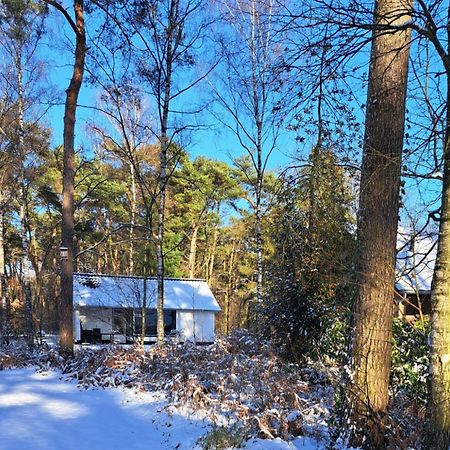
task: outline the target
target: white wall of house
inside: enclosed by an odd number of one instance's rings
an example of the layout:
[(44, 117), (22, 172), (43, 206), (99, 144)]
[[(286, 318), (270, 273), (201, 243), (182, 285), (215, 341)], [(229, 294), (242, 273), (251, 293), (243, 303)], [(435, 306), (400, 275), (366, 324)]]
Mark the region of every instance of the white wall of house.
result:
[(73, 328), (74, 340), (78, 342), (79, 341), (81, 340), (81, 327), (80, 312), (76, 309), (73, 314)]
[(215, 313), (212, 311), (203, 311), (179, 310), (176, 317), (177, 329), (181, 334), (183, 339), (190, 341), (201, 342), (213, 342), (215, 337), (214, 329), (215, 317)]
[[(215, 311), (209, 311), (177, 310), (176, 315), (176, 328), (180, 333), (183, 340), (198, 342), (213, 342), (215, 338)], [(113, 332), (113, 314), (111, 308), (97, 308), (89, 307), (74, 311), (74, 337), (78, 342), (81, 338), (81, 332), (80, 325), (87, 330), (91, 330), (95, 328), (99, 328), (105, 340), (110, 340), (106, 334)], [(115, 334), (114, 341), (121, 343), (126, 341), (125, 336)], [(148, 341), (155, 340), (149, 337)]]

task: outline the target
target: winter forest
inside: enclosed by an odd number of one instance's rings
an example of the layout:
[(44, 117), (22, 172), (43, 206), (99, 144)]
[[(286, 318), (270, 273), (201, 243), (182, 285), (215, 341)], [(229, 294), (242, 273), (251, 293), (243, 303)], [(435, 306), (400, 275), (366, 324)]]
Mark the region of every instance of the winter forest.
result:
[[(447, 1), (410, 0), (0, 0), (0, 449), (301, 449), (450, 449), (450, 8)], [(123, 304), (136, 283), (136, 301), (131, 308)], [(106, 303), (88, 303), (96, 296)]]

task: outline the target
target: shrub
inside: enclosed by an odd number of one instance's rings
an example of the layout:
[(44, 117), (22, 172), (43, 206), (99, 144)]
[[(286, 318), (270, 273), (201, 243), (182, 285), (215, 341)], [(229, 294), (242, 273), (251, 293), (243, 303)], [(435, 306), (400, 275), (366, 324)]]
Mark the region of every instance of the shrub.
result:
[(395, 319), (393, 326), (392, 374), (391, 377), (391, 384), (396, 391), (403, 390), (409, 395), (415, 398), (421, 402), (425, 403), (427, 394), (427, 384), (429, 361), (429, 350), (427, 342), (431, 327), (429, 321), (423, 322), (410, 322), (400, 319)]
[(212, 430), (198, 440), (197, 444), (201, 445), (204, 450), (221, 450), (231, 448), (231, 449), (240, 448), (246, 437), (245, 429), (236, 424), (229, 426), (221, 426), (213, 425)]

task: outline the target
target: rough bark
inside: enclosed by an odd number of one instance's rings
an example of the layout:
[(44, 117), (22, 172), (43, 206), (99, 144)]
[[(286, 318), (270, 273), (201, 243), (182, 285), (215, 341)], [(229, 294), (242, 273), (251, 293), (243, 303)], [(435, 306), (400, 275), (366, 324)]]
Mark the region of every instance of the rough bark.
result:
[(431, 341), (430, 385), (426, 417), (427, 419), (422, 448), (426, 450), (447, 450), (450, 446), (450, 74), (447, 74), (447, 103), (446, 132), (444, 154), (444, 164), (441, 219), (439, 233), (438, 249), (433, 282), (431, 299), (432, 309), (431, 320), (432, 324)]
[(226, 323), (225, 332), (228, 336), (230, 332), (231, 308), (231, 299), (233, 284), (233, 279), (232, 275), (234, 270), (234, 265), (236, 246), (236, 242), (233, 240), (232, 244), (229, 261), (228, 271), (226, 296), (225, 307), (225, 317)]
[(157, 341), (159, 345), (163, 345), (164, 339), (164, 279), (165, 275), (164, 264), (164, 236), (165, 226), (164, 222), (165, 214), (166, 184), (167, 147), (167, 136), (165, 131), (162, 136), (160, 156), (160, 165), (159, 188), (158, 221), (157, 256)]
[[(391, 361), (391, 345), (396, 245), (399, 202), (399, 191), (404, 128), (405, 106), (410, 35), (409, 30), (382, 32), (377, 26), (373, 35), (366, 116), (366, 124), (361, 182), (358, 228), (359, 251), (356, 268), (357, 274), (356, 298), (354, 308), (354, 320), (352, 356), (353, 381), (348, 389), (351, 402), (351, 423), (354, 429), (352, 444), (362, 445), (363, 435), (368, 438), (364, 445), (374, 448), (384, 448), (383, 439), (384, 435), (383, 424), (388, 404), (388, 390)], [(379, 0), (375, 6), (375, 19), (378, 25), (383, 24), (400, 25), (409, 22), (411, 3), (401, 0)]]
[(24, 297), (24, 332), (28, 345), (33, 345), (34, 340), (32, 300), (31, 283), (31, 264), (29, 258), (29, 248), (27, 236), (25, 203), (26, 199), (22, 182), (21, 193), (22, 203), (20, 206), (21, 237), (22, 251), (21, 265), (22, 269), (22, 285)]
[[(256, 254), (257, 276), (257, 291), (256, 300), (259, 305), (262, 302), (263, 290), (263, 251), (262, 228), (262, 222), (261, 199), (261, 192), (257, 193), (256, 214)], [(262, 176), (260, 181), (262, 182)]]
[[(86, 49), (86, 39), (84, 19), (84, 9), (83, 0), (74, 0), (75, 25), (76, 33), (75, 60), (71, 80), (66, 93), (63, 139), (63, 193), (62, 216), (62, 246), (68, 248), (68, 258), (61, 261), (61, 292), (59, 306), (59, 320), (60, 332), (59, 343), (61, 353), (70, 355), (73, 351), (73, 276), (74, 204), (74, 142), (76, 113), (78, 97), (82, 84), (84, 69)], [(47, 2), (56, 7), (55, 2)], [(70, 19), (65, 16), (69, 23)]]

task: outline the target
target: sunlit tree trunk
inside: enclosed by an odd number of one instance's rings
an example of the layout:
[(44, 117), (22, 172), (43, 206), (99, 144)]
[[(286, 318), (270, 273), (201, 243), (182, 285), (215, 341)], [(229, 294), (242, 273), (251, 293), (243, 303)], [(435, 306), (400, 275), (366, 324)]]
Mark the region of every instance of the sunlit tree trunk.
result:
[(133, 165), (134, 164), (130, 163), (131, 188), (131, 206), (130, 204), (131, 211), (131, 225), (129, 229), (129, 238), (130, 242), (129, 247), (129, 275), (134, 275), (134, 227), (136, 220), (137, 201), (136, 188), (135, 170)]
[(368, 438), (364, 445), (374, 448), (385, 448), (383, 424), (388, 404), (388, 390), (391, 362), (391, 346), (397, 228), (399, 205), (399, 193), (405, 110), (410, 34), (408, 30), (382, 31), (382, 24), (398, 26), (407, 23), (410, 19), (411, 3), (400, 0), (379, 0), (375, 6), (376, 29), (373, 36), (369, 79), (363, 161), (361, 179), (358, 230), (359, 251), (356, 268), (357, 272), (356, 301), (355, 299), (352, 357), (353, 381), (349, 387), (349, 394), (351, 401), (351, 424), (354, 428), (353, 444), (362, 445), (363, 435)]
[(211, 282), (211, 280), (213, 276), (215, 259), (217, 247), (217, 243), (219, 235), (219, 230), (218, 226), (214, 226), (213, 238), (210, 253), (208, 268), (207, 277), (206, 277), (208, 282)]
[(1, 310), (1, 316), (2, 320), (1, 325), (2, 342), (5, 344), (9, 344), (9, 311), (6, 288), (5, 264), (4, 245), (4, 215), (3, 211), (0, 211), (0, 288)]
[(165, 275), (164, 264), (164, 236), (165, 226), (164, 222), (165, 214), (166, 182), (167, 147), (167, 136), (165, 132), (162, 137), (160, 157), (160, 165), (159, 190), (158, 218), (157, 255), (157, 341), (160, 346), (164, 341), (164, 280)]
[(189, 257), (188, 262), (189, 274), (189, 278), (194, 278), (195, 276), (196, 257), (197, 249), (197, 242), (199, 227), (199, 225), (195, 223), (192, 224), (192, 229), (190, 242)]
[(424, 434), (423, 445), (423, 450), (447, 450), (450, 446), (450, 72), (447, 76), (447, 118), (444, 154), (444, 167), (441, 217), (437, 255), (432, 290), (431, 302), (432, 308), (431, 321), (432, 325), (431, 340), (430, 386), (427, 410), (427, 421)]
[(148, 291), (147, 268), (148, 260), (147, 255), (148, 253), (146, 248), (144, 268), (143, 287), (143, 295), (141, 309), (141, 330), (140, 343), (143, 349), (145, 344), (146, 328), (146, 323), (147, 303)]
[(236, 243), (233, 239), (232, 243), (230, 255), (229, 260), (226, 295), (225, 310), (225, 317), (226, 323), (225, 332), (228, 336), (230, 332), (231, 312), (231, 303), (233, 287), (233, 274), (235, 267)]
[(34, 341), (32, 297), (31, 286), (31, 266), (29, 258), (29, 249), (26, 224), (27, 219), (26, 216), (26, 207), (24, 203), (26, 202), (25, 193), (22, 184), (21, 191), (22, 204), (20, 206), (21, 238), (22, 250), (21, 267), (22, 265), (22, 282), (24, 294), (24, 326), (25, 334), (28, 345), (33, 345)]
[[(262, 228), (262, 194), (264, 173), (263, 162), (263, 146), (262, 135), (264, 119), (265, 101), (265, 95), (264, 93), (266, 87), (260, 78), (258, 71), (258, 63), (256, 53), (257, 39), (256, 35), (259, 31), (259, 22), (261, 19), (256, 8), (256, 3), (252, 0), (251, 7), (251, 40), (250, 45), (252, 73), (253, 105), (253, 112), (256, 128), (256, 160), (255, 164), (256, 174), (256, 199), (255, 203), (256, 207), (255, 214), (256, 256), (256, 271), (257, 285), (256, 300), (259, 305), (262, 301), (263, 289), (263, 251)], [(263, 92), (261, 100), (259, 91)]]
[(74, 146), (76, 112), (78, 98), (82, 83), (85, 63), (86, 45), (86, 39), (84, 17), (84, 5), (83, 0), (74, 0), (74, 7), (75, 21), (72, 20), (61, 4), (52, 0), (44, 0), (49, 4), (53, 6), (62, 13), (76, 34), (75, 58), (71, 80), (66, 92), (63, 139), (63, 190), (61, 246), (67, 248), (68, 257), (61, 260), (61, 292), (59, 304), (59, 325), (60, 331), (59, 342), (61, 354), (73, 354), (73, 289), (74, 225), (74, 165), (75, 161)]
[(22, 283), (25, 303), (24, 306), (24, 331), (28, 345), (33, 345), (33, 326), (32, 309), (31, 286), (31, 266), (29, 258), (29, 248), (27, 234), (27, 218), (26, 213), (27, 195), (25, 187), (25, 166), (26, 162), (25, 147), (24, 105), (23, 90), (23, 77), (22, 58), (21, 51), (23, 44), (19, 45), (15, 63), (17, 74), (17, 100), (18, 112), (17, 121), (18, 143), (18, 153), (21, 163), (20, 196), (20, 206), (19, 210), (22, 254), (21, 259)]

